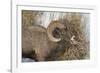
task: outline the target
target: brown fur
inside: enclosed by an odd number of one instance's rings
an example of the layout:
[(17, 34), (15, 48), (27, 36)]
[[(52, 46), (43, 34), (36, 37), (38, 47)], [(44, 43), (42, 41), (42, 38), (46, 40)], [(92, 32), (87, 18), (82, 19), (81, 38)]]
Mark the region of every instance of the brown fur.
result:
[[(53, 47), (54, 49), (57, 44), (53, 42), (49, 41), (48, 37), (47, 36), (46, 29), (44, 27), (40, 26), (35, 25), (37, 26), (32, 26), (28, 28), (23, 30), (22, 33), (22, 49), (23, 47), (22, 52), (23, 56), (27, 55), (31, 55), (29, 54), (33, 51), (34, 52), (35, 50), (36, 58), (37, 60), (41, 61), (45, 60), (45, 57), (47, 57), (51, 49), (52, 51)], [(33, 52), (31, 56), (35, 57), (34, 56), (34, 54)]]

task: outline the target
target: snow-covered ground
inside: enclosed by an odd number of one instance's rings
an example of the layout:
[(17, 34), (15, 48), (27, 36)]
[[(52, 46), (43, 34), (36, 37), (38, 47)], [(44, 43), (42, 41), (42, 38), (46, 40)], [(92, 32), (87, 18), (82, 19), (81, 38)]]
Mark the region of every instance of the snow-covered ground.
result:
[(35, 62), (33, 59), (27, 58), (22, 58), (22, 62)]

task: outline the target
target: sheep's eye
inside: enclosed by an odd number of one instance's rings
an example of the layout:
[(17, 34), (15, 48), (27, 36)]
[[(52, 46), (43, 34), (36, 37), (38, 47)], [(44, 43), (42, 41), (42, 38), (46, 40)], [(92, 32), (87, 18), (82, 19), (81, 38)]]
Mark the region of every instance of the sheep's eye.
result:
[(52, 31), (52, 35), (56, 38), (60, 38), (61, 30), (59, 28), (55, 28), (53, 32)]

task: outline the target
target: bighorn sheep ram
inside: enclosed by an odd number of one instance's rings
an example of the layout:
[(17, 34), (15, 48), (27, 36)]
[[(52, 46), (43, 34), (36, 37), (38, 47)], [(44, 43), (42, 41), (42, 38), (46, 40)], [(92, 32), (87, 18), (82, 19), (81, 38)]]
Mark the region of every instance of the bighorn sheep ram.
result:
[(80, 22), (80, 20), (75, 18), (75, 21), (73, 18), (73, 20), (69, 22), (65, 19), (65, 20), (52, 21), (47, 28), (47, 29), (39, 25), (33, 25), (29, 27), (25, 28), (22, 29), (22, 53), (23, 57), (25, 57), (36, 58), (34, 59), (38, 61), (42, 61), (59, 60), (70, 60), (81, 59), (85, 59), (85, 58), (88, 53), (89, 44), (86, 44), (86, 42), (84, 32), (81, 31)]
[[(25, 57), (29, 57), (34, 58), (39, 61), (44, 61), (48, 56), (52, 50), (53, 50), (59, 45), (58, 42), (62, 40), (59, 32), (63, 31), (64, 28), (65, 30), (65, 26), (61, 23), (58, 21), (55, 21), (51, 22), (47, 28), (47, 29), (39, 25), (34, 25), (27, 28), (23, 28), (22, 31), (22, 56)], [(56, 34), (57, 34), (57, 36), (53, 35)], [(53, 31), (58, 30), (55, 32)], [(35, 58), (34, 56), (35, 54)]]

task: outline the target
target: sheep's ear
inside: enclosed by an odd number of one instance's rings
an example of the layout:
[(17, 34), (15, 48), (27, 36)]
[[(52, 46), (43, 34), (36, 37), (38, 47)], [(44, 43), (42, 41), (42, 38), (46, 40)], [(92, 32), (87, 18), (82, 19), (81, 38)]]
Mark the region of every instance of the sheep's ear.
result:
[(53, 37), (58, 38), (62, 37), (60, 36), (61, 32), (62, 31), (58, 28), (55, 28), (53, 32), (52, 30), (52, 33)]

